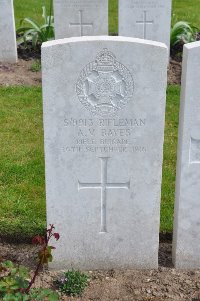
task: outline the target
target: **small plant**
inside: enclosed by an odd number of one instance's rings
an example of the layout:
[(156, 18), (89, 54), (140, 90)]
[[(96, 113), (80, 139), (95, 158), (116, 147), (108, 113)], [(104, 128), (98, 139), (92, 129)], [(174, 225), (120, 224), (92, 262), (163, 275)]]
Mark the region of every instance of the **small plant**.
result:
[(173, 27), (171, 31), (170, 41), (171, 47), (173, 47), (180, 43), (183, 45), (184, 44), (193, 42), (196, 40), (196, 36), (198, 31), (198, 29), (187, 22), (181, 21), (179, 22), (177, 22)]
[(34, 61), (31, 66), (30, 69), (32, 72), (37, 72), (41, 71), (41, 61), (38, 59)]
[[(44, 5), (42, 8), (43, 14), (42, 12), (42, 17), (44, 20), (44, 24), (40, 25), (35, 21), (30, 18), (25, 17), (27, 18), (22, 19), (20, 23), (20, 27), (17, 30), (17, 35), (19, 35), (19, 37), (17, 40), (18, 45), (24, 44), (27, 47), (28, 44), (31, 43), (33, 48), (36, 48), (37, 46), (41, 46), (42, 43), (47, 41), (52, 40), (55, 38), (54, 29), (54, 18), (52, 15), (52, 2), (51, 0), (50, 9), (50, 13), (48, 17), (47, 15), (46, 8)], [(22, 26), (25, 22), (26, 26)]]
[(86, 287), (87, 287), (89, 278), (86, 274), (79, 272), (81, 271), (77, 271), (71, 270), (73, 271), (68, 271), (64, 273), (64, 277), (63, 277), (55, 282), (61, 292), (67, 295), (72, 296), (77, 296), (81, 295)]
[[(29, 280), (28, 282), (29, 275), (28, 271), (25, 267), (21, 266), (15, 266), (11, 261), (7, 261), (3, 262), (2, 260), (0, 267), (1, 276), (0, 277), (0, 296), (3, 297), (3, 300), (12, 300), (11, 297), (13, 298), (13, 294), (17, 296), (14, 297), (21, 297), (22, 293), (21, 294), (21, 290), (25, 290), (28, 286), (29, 284)], [(22, 300), (18, 298), (17, 300)]]
[(33, 244), (37, 244), (41, 246), (38, 255), (38, 263), (32, 278), (29, 280), (30, 276), (28, 271), (25, 267), (16, 265), (10, 261), (5, 261), (1, 260), (0, 265), (0, 296), (1, 300), (8, 301), (20, 301), (43, 300), (55, 301), (59, 300), (57, 293), (49, 289), (36, 289), (32, 287), (39, 273), (40, 269), (44, 264), (52, 261), (52, 250), (56, 248), (48, 245), (51, 238), (59, 239), (59, 234), (54, 232), (55, 226), (50, 224), (50, 228), (46, 230), (46, 237), (37, 235), (33, 239)]

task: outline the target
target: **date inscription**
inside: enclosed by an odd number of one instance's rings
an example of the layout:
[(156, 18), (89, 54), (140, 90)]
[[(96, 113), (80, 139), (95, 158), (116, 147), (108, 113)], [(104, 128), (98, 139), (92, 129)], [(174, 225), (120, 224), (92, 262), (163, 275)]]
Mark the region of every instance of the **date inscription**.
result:
[(64, 118), (63, 125), (65, 130), (69, 131), (71, 137), (72, 137), (70, 145), (63, 145), (62, 150), (65, 152), (82, 153), (80, 152), (103, 153), (110, 153), (141, 152), (146, 152), (147, 150), (146, 146), (140, 144), (139, 142), (141, 134), (138, 136), (138, 129), (143, 129), (146, 125), (146, 118), (124, 119), (84, 119)]

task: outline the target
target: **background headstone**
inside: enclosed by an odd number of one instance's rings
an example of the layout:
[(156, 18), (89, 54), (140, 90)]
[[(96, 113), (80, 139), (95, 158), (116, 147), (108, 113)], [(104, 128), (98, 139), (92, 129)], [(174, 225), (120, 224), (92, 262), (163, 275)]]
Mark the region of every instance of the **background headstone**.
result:
[(176, 187), (176, 197), (175, 216), (174, 227), (173, 250), (173, 258), (176, 268), (191, 269), (196, 269), (200, 268), (200, 83), (200, 42), (185, 45), (184, 48), (182, 82), (181, 108), (180, 114), (179, 139), (177, 172)]
[(15, 63), (17, 60), (17, 48), (16, 41), (15, 22), (14, 17), (13, 0), (0, 0), (0, 62), (6, 62)]
[(60, 268), (94, 269), (131, 268), (156, 268), (158, 264), (158, 255), (160, 212), (160, 200), (165, 109), (168, 51), (164, 44), (130, 38), (118, 37), (86, 37), (66, 39), (54, 41), (43, 44), (42, 51), (43, 83), (46, 174), (47, 212), (48, 223), (55, 223), (56, 228), (62, 237), (55, 251), (55, 258), (53, 267)]
[(171, 15), (172, 4), (172, 0), (119, 0), (119, 35), (145, 39), (162, 42), (166, 44), (169, 48), (170, 44)]
[(54, 0), (54, 7), (55, 29), (55, 33), (56, 39), (60, 39), (70, 37), (88, 36), (101, 35), (108, 35), (108, 0)]

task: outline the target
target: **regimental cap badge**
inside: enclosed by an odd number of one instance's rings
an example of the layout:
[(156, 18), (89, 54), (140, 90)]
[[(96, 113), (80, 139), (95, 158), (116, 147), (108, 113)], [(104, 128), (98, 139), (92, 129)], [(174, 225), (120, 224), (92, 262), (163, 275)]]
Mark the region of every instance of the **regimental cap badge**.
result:
[(100, 71), (112, 71), (114, 67), (114, 63), (116, 59), (115, 55), (106, 48), (104, 48), (103, 51), (102, 51), (97, 55), (96, 60), (99, 72)]
[(82, 104), (89, 110), (94, 114), (99, 115), (103, 117), (108, 117), (113, 116), (129, 102), (132, 98), (134, 90), (134, 83), (133, 78), (130, 72), (124, 65), (117, 61), (116, 56), (110, 51), (106, 47), (102, 51), (97, 54), (95, 60), (91, 62), (82, 70), (79, 78), (76, 84), (76, 92), (79, 99)]

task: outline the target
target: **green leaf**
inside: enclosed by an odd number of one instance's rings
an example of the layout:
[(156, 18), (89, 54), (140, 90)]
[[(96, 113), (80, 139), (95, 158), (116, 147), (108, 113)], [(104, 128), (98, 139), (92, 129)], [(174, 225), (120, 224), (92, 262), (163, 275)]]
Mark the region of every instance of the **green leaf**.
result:
[(185, 43), (183, 44), (192, 42), (195, 40), (195, 36), (198, 30), (196, 27), (192, 26), (187, 22), (183, 21), (179, 21), (181, 22), (177, 22), (173, 27), (171, 31), (170, 42), (170, 43), (172, 47), (179, 43), (180, 42)]
[(40, 27), (38, 23), (37, 25), (37, 22), (36, 22), (30, 18), (24, 18), (24, 22), (26, 22), (32, 25), (32, 28), (39, 32), (40, 31)]
[(55, 301), (59, 300), (59, 295), (58, 294), (54, 292), (55, 293), (51, 293), (49, 296), (49, 301)]
[(32, 29), (32, 27), (19, 27), (16, 31), (17, 34), (21, 34), (22, 32), (22, 34), (26, 31), (30, 29)]
[(12, 261), (4, 261), (6, 262), (2, 263), (2, 266), (6, 268), (13, 268), (14, 267), (14, 263), (13, 265)]
[[(45, 5), (42, 8), (42, 16), (44, 20), (44, 24), (40, 25), (32, 19), (30, 18), (25, 18), (20, 21), (20, 26), (17, 30), (17, 34), (22, 35), (17, 40), (18, 45), (20, 45), (24, 43), (26, 47), (28, 41), (31, 41), (34, 48), (38, 45), (36, 44), (41, 44), (44, 42), (54, 39), (55, 35), (54, 30), (54, 18), (51, 14), (52, 8), (52, 2), (51, 0), (50, 12), (50, 16), (47, 16), (46, 9)], [(27, 24), (26, 26), (23, 24)]]
[(13, 267), (11, 270), (11, 275), (15, 275), (17, 273), (18, 269)]
[(43, 5), (42, 10), (43, 14), (42, 12), (42, 17), (45, 21), (45, 23), (49, 22), (47, 20), (46, 7), (44, 6)]
[(32, 42), (33, 48), (37, 48), (36, 47), (38, 41), (38, 37), (37, 33), (36, 33), (32, 35)]
[(68, 271), (64, 273), (64, 277), (62, 277), (62, 279), (57, 281), (57, 283), (58, 287), (61, 292), (67, 294), (65, 295), (76, 296), (81, 295), (84, 290), (88, 284), (89, 277), (85, 274), (80, 272), (81, 271), (77, 271), (71, 270), (73, 271)]

